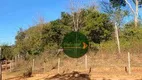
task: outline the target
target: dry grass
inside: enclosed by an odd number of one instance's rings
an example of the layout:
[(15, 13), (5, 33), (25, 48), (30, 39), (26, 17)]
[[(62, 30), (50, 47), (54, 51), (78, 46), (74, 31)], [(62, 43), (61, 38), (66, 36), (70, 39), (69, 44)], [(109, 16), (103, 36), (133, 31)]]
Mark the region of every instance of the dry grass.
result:
[[(117, 53), (113, 53), (104, 52), (105, 50), (101, 51), (100, 51), (96, 53), (95, 53), (91, 51), (87, 53), (88, 59), (88, 68), (92, 67), (92, 72), (91, 74), (95, 75), (95, 77), (91, 75), (92, 78), (97, 78), (97, 77), (101, 78), (104, 76), (108, 78), (116, 77), (115, 73), (116, 74), (120, 77), (122, 77), (126, 78), (128, 75), (125, 70), (125, 67), (127, 67), (127, 52), (125, 52), (121, 53), (118, 57)], [(82, 57), (77, 59), (70, 58), (67, 56), (63, 54), (59, 55), (61, 56), (56, 57), (53, 55), (49, 55), (49, 53), (47, 52), (39, 56), (35, 57), (35, 68), (33, 72), (33, 75), (38, 74), (43, 74), (42, 75), (42, 76), (40, 75), (40, 79), (42, 77), (48, 77), (46, 76), (52, 75), (52, 76), (57, 73), (57, 66), (58, 58), (61, 58), (60, 69), (60, 73), (68, 73), (73, 71), (77, 71), (84, 72), (85, 70), (85, 56)], [(12, 77), (17, 76), (22, 76), (22, 75), (27, 68), (32, 66), (32, 59), (28, 61), (20, 60), (17, 63), (17, 67), (16, 65), (12, 73), (7, 72), (3, 74), (6, 74), (4, 75), (3, 76), (4, 78), (8, 78)], [(137, 73), (134, 73), (134, 77), (132, 78), (142, 78), (142, 76), (139, 75), (142, 74), (142, 54), (136, 53), (131, 53), (130, 51), (131, 55), (131, 65), (133, 70), (132, 71)], [(7, 75), (9, 75), (9, 77), (8, 76), (4, 76)], [(129, 77), (131, 77), (130, 75)], [(48, 72), (48, 75), (47, 74)]]

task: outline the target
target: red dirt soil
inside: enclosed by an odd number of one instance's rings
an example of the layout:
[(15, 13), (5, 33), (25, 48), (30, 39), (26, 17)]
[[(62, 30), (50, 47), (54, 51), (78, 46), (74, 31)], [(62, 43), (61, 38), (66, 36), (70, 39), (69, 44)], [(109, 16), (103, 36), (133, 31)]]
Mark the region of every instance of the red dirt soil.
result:
[[(91, 70), (91, 71), (89, 75), (89, 76), (91, 79), (92, 80), (142, 80), (142, 67), (132, 67), (131, 70), (132, 73), (129, 75), (126, 70), (125, 67), (97, 67), (92, 69)], [(33, 77), (28, 78), (24, 78), (19, 75), (13, 74), (14, 73), (9, 74), (4, 72), (3, 75), (3, 80), (46, 80), (44, 79), (48, 80), (45, 78), (49, 78), (57, 74), (57, 70), (55, 69), (53, 70), (52, 71), (41, 74), (33, 74)], [(88, 73), (88, 71), (82, 70), (76, 70), (83, 73)], [(61, 73), (63, 73), (62, 71)]]

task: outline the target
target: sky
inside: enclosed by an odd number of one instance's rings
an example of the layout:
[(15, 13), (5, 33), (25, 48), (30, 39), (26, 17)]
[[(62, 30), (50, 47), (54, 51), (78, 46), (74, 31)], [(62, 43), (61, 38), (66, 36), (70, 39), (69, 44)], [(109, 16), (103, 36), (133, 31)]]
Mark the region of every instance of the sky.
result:
[(55, 19), (60, 18), (60, 14), (62, 11), (66, 11), (68, 10), (67, 5), (68, 7), (68, 0), (0, 0), (0, 44), (14, 44), (15, 41), (15, 37), (19, 28), (28, 29), (28, 28), (36, 23), (39, 17), (44, 17), (45, 21), (48, 22)]
[[(3, 44), (8, 44), (10, 45), (15, 43), (15, 37), (17, 34), (17, 30), (18, 32), (19, 28), (27, 29), (32, 26), (35, 25), (38, 20), (39, 17), (43, 17), (45, 20), (47, 22), (60, 18), (60, 16), (61, 12), (65, 11), (69, 11), (69, 0), (0, 0), (0, 45)], [(88, 3), (89, 0), (86, 0), (86, 3)], [(96, 0), (95, 0), (96, 2), (98, 1)], [(142, 12), (140, 13), (141, 15), (142, 13)], [(90, 1), (91, 3), (91, 0)]]
[[(26, 29), (27, 29), (33, 25), (35, 25), (37, 22), (39, 18), (39, 17), (43, 17), (46, 22), (47, 22), (60, 18), (60, 16), (61, 12), (66, 11), (66, 12), (69, 11), (69, 1), (71, 0), (0, 0), (0, 45), (3, 44), (8, 44), (10, 45), (15, 43), (15, 37), (19, 28)], [(85, 2), (89, 1), (90, 0), (86, 0)]]

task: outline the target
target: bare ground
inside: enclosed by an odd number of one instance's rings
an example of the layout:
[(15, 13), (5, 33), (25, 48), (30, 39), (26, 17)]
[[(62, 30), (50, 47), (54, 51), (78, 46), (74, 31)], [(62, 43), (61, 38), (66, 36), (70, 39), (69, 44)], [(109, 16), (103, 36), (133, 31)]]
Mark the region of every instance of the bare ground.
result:
[[(88, 73), (89, 71), (90, 70), (85, 70), (85, 65), (84, 63), (85, 57), (82, 57), (78, 59), (73, 59), (66, 57), (68, 58), (61, 58), (60, 73), (62, 75), (68, 73), (72, 73), (73, 71), (77, 71), (82, 73), (80, 74), (88, 74), (89, 76), (91, 80), (142, 80), (142, 54), (136, 54), (132, 53), (131, 56), (131, 74), (128, 74), (128, 71), (126, 67), (128, 65), (127, 58), (127, 53), (123, 53), (118, 59), (118, 55), (114, 54), (110, 54), (104, 53), (94, 55), (94, 53), (90, 53), (89, 55), (88, 53), (88, 68), (91, 67), (91, 70), (89, 74)], [(43, 59), (42, 57), (35, 59), (36, 64), (35, 66), (38, 70), (33, 73), (32, 77), (26, 78), (22, 78), (24, 69), (22, 68), (23, 66), (24, 68), (29, 67), (27, 66), (33, 63), (27, 62), (30, 64), (26, 64), (28, 63), (24, 61), (20, 62), (19, 60), (19, 64), (20, 63), (22, 67), (17, 67), (16, 68), (20, 71), (12, 72), (10, 73), (9, 71), (5, 72), (3, 72), (3, 80), (43, 80), (47, 79), (46, 80), (56, 75), (57, 75), (57, 62), (58, 58), (53, 58), (48, 60), (45, 66), (46, 71), (44, 73), (43, 70), (43, 64), (41, 64), (41, 63)], [(46, 57), (48, 56), (43, 55)], [(54, 70), (53, 68), (54, 66)], [(21, 70), (23, 69), (23, 71)], [(58, 78), (57, 80), (59, 80)]]
[[(132, 73), (129, 75), (126, 70), (125, 67), (98, 67), (91, 69), (91, 70), (90, 74), (88, 74), (88, 71), (82, 70), (76, 70), (83, 73), (84, 75), (85, 73), (89, 75), (90, 78), (92, 80), (142, 80), (142, 67), (132, 67)], [(3, 80), (46, 80), (44, 79), (48, 80), (49, 77), (49, 80), (50, 80), (51, 77), (56, 75), (57, 74), (57, 70), (55, 69), (53, 70), (52, 71), (40, 74), (35, 73), (31, 76), (33, 77), (28, 78), (24, 78), (20, 75), (17, 73), (10, 73), (4, 72), (3, 75)], [(64, 72), (59, 72), (62, 73), (66, 73)], [(59, 80), (58, 78), (57, 80)]]

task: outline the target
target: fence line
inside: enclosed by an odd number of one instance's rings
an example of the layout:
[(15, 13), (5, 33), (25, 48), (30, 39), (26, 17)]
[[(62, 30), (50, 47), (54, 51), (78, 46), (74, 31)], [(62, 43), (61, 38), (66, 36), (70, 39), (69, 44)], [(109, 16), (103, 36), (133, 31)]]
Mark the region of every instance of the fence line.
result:
[(58, 58), (58, 73), (60, 73), (60, 58)]
[(33, 58), (32, 65), (32, 71), (34, 71), (35, 65), (35, 60)]
[(130, 57), (130, 53), (128, 51), (128, 73), (131, 74), (131, 68)]

